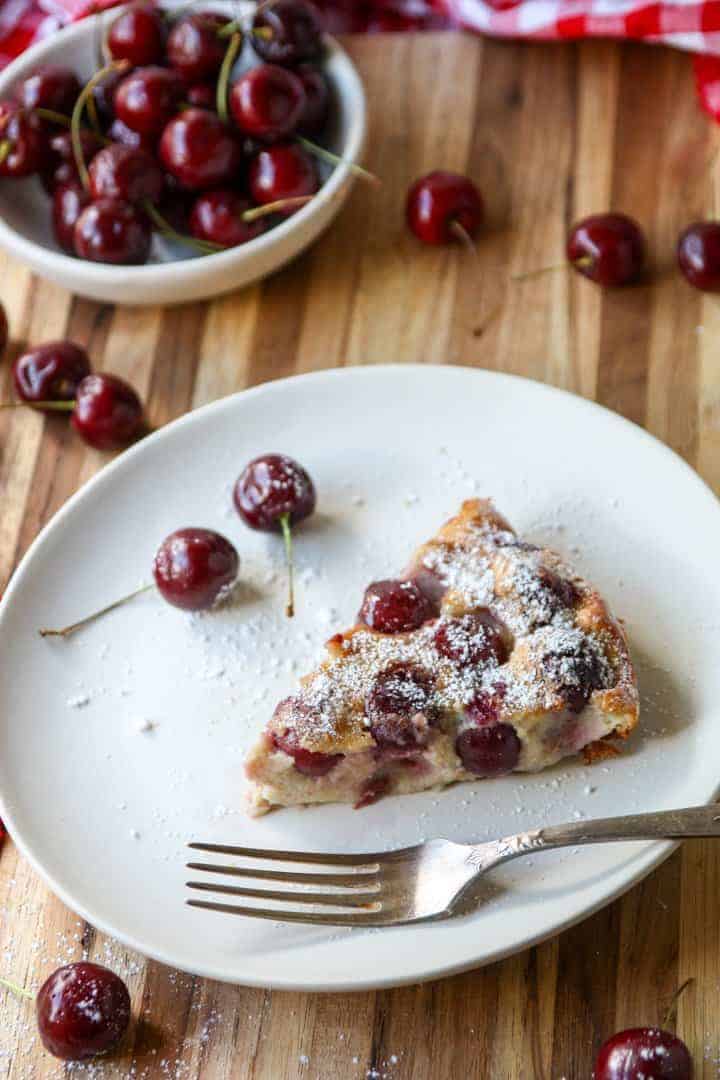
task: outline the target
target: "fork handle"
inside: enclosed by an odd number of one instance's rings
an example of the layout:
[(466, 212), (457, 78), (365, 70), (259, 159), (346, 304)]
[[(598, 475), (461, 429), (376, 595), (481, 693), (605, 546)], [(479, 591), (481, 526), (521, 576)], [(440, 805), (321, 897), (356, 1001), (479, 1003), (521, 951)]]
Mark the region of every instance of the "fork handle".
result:
[(537, 847), (546, 848), (614, 841), (660, 839), (681, 839), (705, 837), (720, 837), (720, 805), (705, 806), (575, 822), (556, 826), (550, 826), (539, 829)]

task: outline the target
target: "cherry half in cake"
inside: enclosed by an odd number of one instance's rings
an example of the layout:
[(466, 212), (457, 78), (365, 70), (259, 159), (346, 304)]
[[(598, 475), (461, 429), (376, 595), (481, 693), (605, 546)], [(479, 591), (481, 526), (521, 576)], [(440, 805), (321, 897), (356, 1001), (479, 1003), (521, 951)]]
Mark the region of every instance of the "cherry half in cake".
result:
[(404, 575), (368, 585), (355, 627), (329, 640), (327, 660), (303, 679), (297, 693), (281, 702), (246, 762), (252, 811), (259, 814), (275, 806), (341, 801), (364, 806), (382, 796), (417, 791), (459, 781), (540, 770), (581, 751), (589, 761), (617, 753), (613, 740), (625, 738), (638, 722), (638, 691), (624, 631), (611, 615), (599, 594), (552, 551), (521, 541), (489, 501), (471, 500), (415, 555)]

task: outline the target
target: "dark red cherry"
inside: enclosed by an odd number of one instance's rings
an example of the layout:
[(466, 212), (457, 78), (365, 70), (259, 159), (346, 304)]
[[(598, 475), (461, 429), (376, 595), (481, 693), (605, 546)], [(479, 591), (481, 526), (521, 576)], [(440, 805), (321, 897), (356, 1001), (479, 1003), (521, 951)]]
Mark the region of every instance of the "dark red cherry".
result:
[(490, 690), (478, 690), (472, 699), (465, 707), (465, 715), (478, 727), (494, 724), (498, 721), (501, 705), (507, 689), (499, 682)]
[(215, 109), (217, 94), (215, 85), (211, 83), (198, 82), (187, 88), (185, 95), (185, 100), (191, 105), (200, 108), (206, 109), (211, 111)]
[(484, 777), (498, 776), (512, 771), (518, 763), (521, 750), (521, 743), (514, 728), (510, 724), (500, 723), (481, 727), (471, 727), (460, 733), (456, 739), (455, 750), (465, 769), (477, 776)]
[(274, 140), (286, 137), (296, 130), (302, 117), (306, 101), (305, 89), (300, 78), (292, 72), (276, 65), (263, 64), (249, 70), (232, 85), (229, 97), (230, 110), (237, 126), (243, 134), (262, 140)]
[(302, 81), (306, 96), (306, 103), (298, 127), (299, 132), (304, 135), (315, 136), (322, 132), (328, 117), (330, 98), (330, 90), (327, 80), (321, 71), (309, 64), (304, 64), (296, 69), (296, 73)]
[(76, 391), (76, 404), (70, 422), (88, 444), (100, 450), (112, 450), (124, 448), (137, 438), (145, 430), (142, 404), (134, 389), (122, 379), (105, 373), (87, 375), (79, 384)]
[(94, 85), (92, 95), (101, 123), (107, 128), (114, 117), (114, 95), (118, 86), (125, 76), (122, 71), (111, 70), (101, 80)]
[(274, 734), (272, 738), (275, 746), (293, 758), (295, 768), (303, 775), (314, 778), (319, 778), (327, 775), (345, 756), (341, 754), (330, 754), (307, 750), (298, 745), (297, 735), (293, 730), (289, 729), (281, 734)]
[(266, 226), (262, 219), (247, 222), (243, 220), (243, 213), (251, 207), (249, 201), (236, 192), (229, 189), (220, 189), (201, 194), (196, 200), (192, 209), (189, 222), (191, 235), (198, 239), (230, 247), (245, 243), (261, 234), (265, 230)]
[(130, 996), (124, 982), (114, 973), (104, 966), (87, 962), (78, 962), (63, 967), (54, 972), (41, 987), (36, 1000), (37, 1024), (42, 1043), (49, 1052), (59, 1058), (70, 1061), (82, 1061), (111, 1050), (120, 1042), (129, 1024), (131, 1012)]
[(252, 34), (250, 39), (254, 50), (264, 61), (277, 64), (297, 64), (303, 61), (316, 60), (322, 53), (322, 27), (318, 12), (312, 5), (301, 0), (274, 0), (272, 4), (261, 5), (253, 20), (253, 29), (261, 32)]
[(246, 523), (252, 528), (265, 531), (279, 531), (281, 520), (285, 515), (292, 526), (312, 515), (316, 502), (316, 491), (311, 478), (304, 468), (291, 458), (284, 455), (266, 454), (251, 461), (242, 472), (234, 488), (234, 502), (238, 512)]
[(177, 232), (184, 234), (189, 233), (189, 220), (195, 198), (192, 193), (186, 191), (167, 182), (173, 180), (167, 176), (164, 191), (158, 207), (160, 213), (166, 222)]
[(107, 35), (107, 44), (110, 54), (114, 60), (127, 60), (135, 67), (161, 63), (164, 57), (164, 26), (161, 12), (149, 3), (138, 3), (131, 6), (115, 19)]
[(66, 67), (48, 64), (37, 68), (32, 74), (23, 80), (19, 87), (18, 98), (24, 107), (30, 110), (40, 108), (51, 110), (69, 116), (72, 111), (81, 89), (80, 81), (74, 72)]
[(507, 650), (498, 620), (488, 611), (466, 614), (457, 618), (443, 619), (439, 624), (434, 635), (435, 646), (439, 653), (462, 667), (490, 663), (503, 664), (507, 658)]
[[(427, 741), (427, 719), (424, 715), (429, 706), (433, 685), (432, 678), (428, 672), (416, 665), (404, 662), (397, 662), (379, 673), (365, 700), (365, 714), (370, 722), (370, 731), (379, 747), (407, 750), (424, 746)], [(422, 714), (421, 723), (417, 722), (418, 714)]]
[(573, 268), (591, 280), (603, 286), (622, 286), (636, 281), (641, 275), (645, 259), (645, 246), (643, 234), (638, 224), (623, 214), (607, 213), (587, 217), (572, 227), (567, 243), (567, 257)]
[(146, 136), (159, 135), (167, 123), (176, 113), (185, 91), (184, 83), (178, 72), (160, 66), (148, 66), (134, 70), (122, 80), (115, 91), (114, 102), (114, 114), (125, 126)]
[(120, 200), (105, 198), (90, 203), (83, 209), (75, 225), (74, 236), (75, 253), (82, 258), (102, 263), (132, 265), (141, 264), (147, 261), (150, 251), (152, 236), (148, 220), (143, 212), (131, 204)]
[(90, 372), (90, 362), (85, 349), (70, 341), (55, 341), (38, 346), (20, 355), (13, 364), (13, 379), (18, 398), (28, 402), (59, 401), (70, 401), (74, 399), (78, 385)]
[(209, 609), (227, 592), (237, 578), (239, 563), (237, 551), (225, 537), (214, 531), (202, 528), (184, 528), (174, 532), (163, 541), (156, 554), (153, 566), (153, 573), (156, 584), (163, 598), (171, 604), (182, 609), (195, 611)]
[(640, 1027), (622, 1031), (614, 1035), (603, 1044), (597, 1056), (593, 1073), (594, 1080), (692, 1080), (694, 1073), (692, 1058), (686, 1045), (672, 1033), (655, 1028)]
[(164, 177), (161, 169), (155, 158), (145, 150), (116, 143), (105, 147), (95, 155), (89, 167), (90, 196), (94, 199), (117, 199), (129, 202), (140, 202), (147, 199), (156, 204), (164, 190)]
[(484, 209), (482, 198), (475, 184), (465, 176), (447, 171), (438, 170), (429, 173), (415, 181), (408, 191), (406, 203), (406, 217), (409, 228), (422, 242), (432, 245), (440, 245), (475, 235), (483, 221)]
[[(80, 181), (69, 131), (57, 131), (50, 140), (50, 154), (49, 159), (40, 176), (41, 181), (48, 194), (52, 194), (57, 186), (74, 181)], [(88, 163), (103, 145), (101, 139), (87, 128), (81, 128), (79, 135), (82, 156), (84, 162)]]
[(679, 239), (677, 251), (678, 266), (686, 280), (697, 289), (714, 292), (720, 291), (720, 222), (707, 221), (694, 223), (685, 229)]
[(188, 84), (210, 79), (216, 76), (222, 64), (229, 40), (219, 34), (229, 21), (226, 17), (216, 13), (206, 12), (186, 16), (179, 20), (170, 31), (166, 48), (168, 60), (171, 66), (179, 72)]
[[(294, 143), (280, 143), (269, 147), (260, 149), (251, 160), (248, 171), (248, 183), (252, 199), (258, 204), (266, 204), (285, 199), (312, 195), (319, 190), (319, 180), (314, 164), (302, 147)], [(284, 216), (289, 216), (294, 210), (284, 211)]]
[(207, 110), (190, 108), (170, 121), (164, 129), (160, 142), (160, 157), (166, 169), (187, 189), (198, 190), (224, 185), (236, 178), (241, 163), (242, 153), (238, 140), (221, 121), (217, 115)]
[(56, 185), (52, 195), (52, 221), (54, 235), (60, 247), (68, 253), (75, 254), (75, 226), (83, 210), (90, 202), (89, 196), (78, 178)]
[(436, 606), (428, 596), (420, 590), (413, 581), (391, 580), (376, 581), (367, 587), (359, 613), (358, 620), (379, 633), (393, 634), (415, 630), (425, 622), (437, 616), (438, 612)]
[(16, 102), (5, 101), (0, 103), (0, 176), (11, 178), (24, 178), (42, 170), (48, 158), (49, 151), (46, 130), (42, 122), (35, 113), (25, 110)]
[(587, 639), (570, 636), (543, 654), (542, 663), (548, 681), (553, 688), (566, 699), (568, 708), (574, 712), (580, 713), (589, 700), (593, 691), (603, 688), (604, 682), (604, 671), (599, 653), (592, 647)]

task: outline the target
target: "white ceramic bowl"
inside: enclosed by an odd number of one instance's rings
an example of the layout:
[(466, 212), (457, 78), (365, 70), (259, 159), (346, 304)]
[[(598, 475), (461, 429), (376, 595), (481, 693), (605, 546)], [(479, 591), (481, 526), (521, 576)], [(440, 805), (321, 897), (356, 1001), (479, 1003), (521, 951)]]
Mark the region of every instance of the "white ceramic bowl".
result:
[[(366, 108), (364, 90), (357, 71), (347, 54), (334, 39), (328, 37), (324, 69), (332, 87), (336, 112), (326, 144), (345, 160), (334, 168), (319, 168), (325, 182), (313, 200), (279, 225), (246, 244), (217, 254), (202, 257), (156, 237), (149, 264), (141, 266), (108, 266), (65, 255), (54, 241), (50, 219), (50, 203), (37, 178), (0, 180), (0, 245), (39, 274), (81, 295), (106, 302), (134, 305), (181, 303), (206, 298), (247, 285), (277, 270), (310, 245), (337, 215), (352, 186), (354, 174), (346, 162), (357, 162), (362, 154), (366, 128)], [(20, 81), (41, 63), (57, 62), (75, 69), (81, 78), (88, 79), (95, 70), (99, 19), (108, 19), (108, 14), (87, 18), (28, 49), (0, 75), (0, 98), (6, 97)], [(196, 6), (228, 11), (231, 5), (212, 3)], [(239, 64), (249, 62), (246, 54)]]

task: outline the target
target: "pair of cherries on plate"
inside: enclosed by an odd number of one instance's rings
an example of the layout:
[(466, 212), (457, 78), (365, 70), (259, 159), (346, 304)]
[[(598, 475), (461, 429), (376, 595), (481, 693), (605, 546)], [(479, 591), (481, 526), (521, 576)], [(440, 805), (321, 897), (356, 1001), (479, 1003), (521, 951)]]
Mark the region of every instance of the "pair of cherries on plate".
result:
[[(566, 250), (569, 266), (599, 285), (611, 287), (627, 285), (640, 280), (645, 264), (645, 240), (640, 226), (630, 217), (616, 212), (589, 216), (576, 223), (569, 233)], [(406, 220), (411, 231), (424, 243), (434, 245), (460, 240), (470, 242), (481, 226), (484, 214), (483, 200), (477, 187), (469, 178), (452, 172), (437, 170), (416, 181), (409, 190), (406, 205)], [(681, 272), (691, 285), (703, 291), (720, 291), (720, 221), (695, 222), (684, 230), (678, 241), (677, 260)]]

